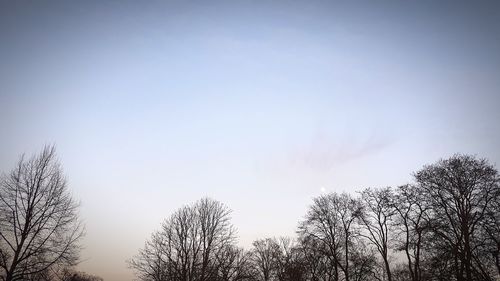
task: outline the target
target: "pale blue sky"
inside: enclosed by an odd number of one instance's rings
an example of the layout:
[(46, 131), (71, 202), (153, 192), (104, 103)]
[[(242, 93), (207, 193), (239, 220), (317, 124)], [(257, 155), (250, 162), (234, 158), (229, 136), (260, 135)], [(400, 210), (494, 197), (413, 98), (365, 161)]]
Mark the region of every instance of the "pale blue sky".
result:
[(111, 281), (132, 280), (132, 275), (125, 263), (169, 214), (181, 206), (207, 195), (220, 200), (234, 210), (233, 221), (239, 232), (241, 246), (248, 246), (254, 238), (267, 236), (292, 235), (313, 196), (319, 195), (322, 187), (329, 191), (355, 191), (365, 187), (403, 184), (411, 179), (410, 174), (424, 165), (457, 152), (477, 154), (495, 163), (500, 162), (500, 4), (484, 1), (465, 2), (453, 1), (365, 1), (344, 3), (305, 1), (203, 1), (147, 2), (131, 1), (38, 2), (1, 1), (0, 9), (0, 171), (8, 171), (20, 154), (37, 152), (45, 143), (55, 143), (73, 192), (82, 202), (81, 215), (88, 225), (81, 268)]

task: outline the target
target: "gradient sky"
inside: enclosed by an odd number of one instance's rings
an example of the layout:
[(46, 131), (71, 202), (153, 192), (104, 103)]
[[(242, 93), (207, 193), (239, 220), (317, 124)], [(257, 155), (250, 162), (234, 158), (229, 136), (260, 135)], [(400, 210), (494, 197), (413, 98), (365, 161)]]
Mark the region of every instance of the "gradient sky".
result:
[(430, 163), (458, 152), (475, 154), (500, 164), (500, 1), (352, 1), (340, 2), (290, 1), (118, 1), (114, 2), (90, 1), (0, 1), (0, 171), (10, 171), (21, 153), (36, 153), (46, 144), (55, 143), (73, 194), (81, 201), (81, 216), (87, 226), (81, 269), (110, 281), (133, 280), (125, 261), (134, 255), (153, 231), (177, 208), (205, 196), (220, 200), (231, 208), (242, 246), (248, 247), (253, 239), (269, 236), (292, 235), (312, 198), (324, 191), (356, 191), (365, 187), (403, 184), (411, 180), (411, 173)]

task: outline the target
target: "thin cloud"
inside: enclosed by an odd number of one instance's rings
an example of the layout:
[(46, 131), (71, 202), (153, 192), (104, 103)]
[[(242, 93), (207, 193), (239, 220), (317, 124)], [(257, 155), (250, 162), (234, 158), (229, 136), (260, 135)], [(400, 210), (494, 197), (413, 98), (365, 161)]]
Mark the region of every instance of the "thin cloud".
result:
[(303, 166), (318, 172), (327, 172), (339, 165), (377, 153), (389, 146), (393, 141), (386, 138), (382, 138), (374, 136), (366, 138), (352, 137), (339, 140), (321, 134), (314, 137), (311, 142), (299, 148), (292, 153), (292, 160), (293, 164)]

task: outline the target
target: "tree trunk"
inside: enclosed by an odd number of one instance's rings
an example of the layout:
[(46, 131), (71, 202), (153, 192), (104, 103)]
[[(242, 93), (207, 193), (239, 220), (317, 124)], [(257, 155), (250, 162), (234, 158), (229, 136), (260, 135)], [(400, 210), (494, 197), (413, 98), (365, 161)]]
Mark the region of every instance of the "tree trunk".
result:
[(8, 272), (7, 272), (5, 281), (12, 281), (13, 279), (12, 272), (10, 271)]
[(472, 256), (470, 244), (470, 237), (468, 227), (464, 229), (464, 241), (465, 261), (465, 268), (466, 280), (472, 280)]
[(495, 258), (495, 263), (497, 270), (497, 271), (500, 276), (500, 254), (499, 256), (500, 252), (500, 243), (497, 244), (497, 250), (495, 254), (494, 252)]
[(408, 263), (408, 268), (410, 275), (412, 281), (416, 281), (416, 279), (414, 271), (411, 257), (410, 252), (409, 245), (410, 241), (409, 236), (409, 230), (407, 227), (406, 232), (405, 251), (407, 257)]
[(415, 277), (415, 281), (420, 281), (421, 277), (420, 262), (420, 255), (421, 243), (422, 235), (420, 231), (419, 230), (418, 235), (417, 242), (415, 251), (414, 270)]
[(346, 233), (345, 244), (345, 260), (346, 258), (345, 265), (345, 281), (349, 281), (349, 250), (348, 245), (349, 237)]
[(388, 281), (392, 281), (392, 275), (387, 257), (384, 257), (384, 261), (386, 272), (388, 279)]

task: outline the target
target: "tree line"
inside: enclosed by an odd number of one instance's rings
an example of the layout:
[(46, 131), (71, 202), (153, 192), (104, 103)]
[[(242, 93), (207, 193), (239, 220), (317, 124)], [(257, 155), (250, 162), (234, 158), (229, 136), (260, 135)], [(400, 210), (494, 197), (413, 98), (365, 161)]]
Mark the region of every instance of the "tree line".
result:
[[(500, 281), (500, 178), (497, 169), (487, 161), (473, 156), (459, 154), (426, 166), (414, 173), (412, 182), (398, 187), (367, 188), (355, 194), (333, 192), (314, 198), (305, 215), (298, 221), (295, 237), (271, 237), (254, 240), (250, 249), (239, 248), (235, 227), (231, 222), (231, 211), (224, 203), (208, 198), (204, 198), (177, 210), (163, 222), (160, 229), (152, 234), (143, 247), (128, 263), (140, 281), (276, 281), (308, 280), (313, 281), (435, 281)], [(75, 271), (74, 267), (78, 262), (84, 229), (77, 212), (78, 205), (69, 192), (65, 178), (52, 146), (47, 146), (40, 153), (29, 158), (22, 156), (14, 168), (0, 177), (0, 281), (103, 281), (99, 277)]]
[(346, 193), (330, 193), (314, 198), (304, 217), (299, 221), (295, 237), (263, 238), (253, 242), (251, 249), (245, 250), (237, 246), (234, 227), (230, 222), (230, 209), (218, 201), (206, 198), (178, 210), (163, 222), (161, 229), (153, 234), (136, 256), (129, 261), (129, 265), (135, 272), (139, 281), (235, 281), (239, 280), (258, 281), (285, 281), (300, 280), (323, 281), (425, 281), (429, 280), (482, 281), (494, 281), (500, 279), (500, 180), (497, 169), (485, 160), (468, 155), (456, 155), (424, 167), (413, 175), (412, 183), (396, 187), (367, 188), (354, 195)]

